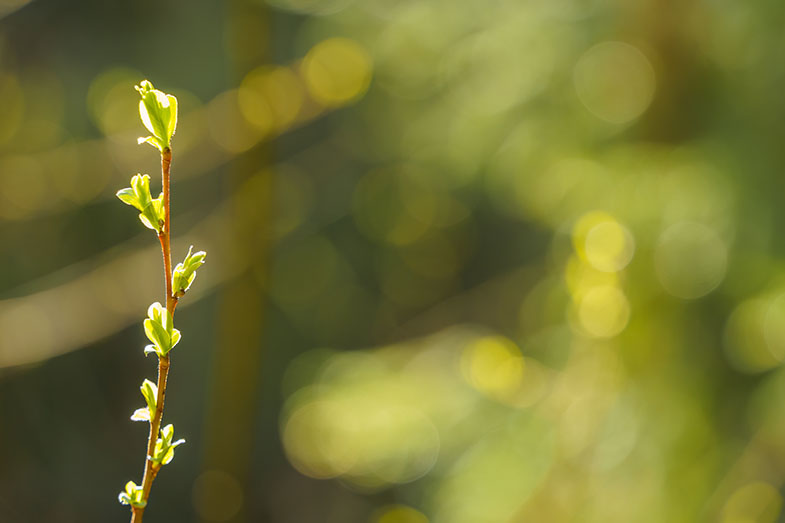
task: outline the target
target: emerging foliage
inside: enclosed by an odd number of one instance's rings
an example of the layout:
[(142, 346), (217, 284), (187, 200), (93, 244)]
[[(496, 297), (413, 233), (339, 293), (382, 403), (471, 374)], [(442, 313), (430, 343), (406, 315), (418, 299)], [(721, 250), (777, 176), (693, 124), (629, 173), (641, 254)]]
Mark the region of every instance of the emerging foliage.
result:
[(140, 211), (139, 218), (145, 226), (160, 233), (165, 221), (163, 205), (163, 194), (161, 193), (156, 199), (152, 199), (149, 188), (150, 178), (147, 174), (137, 174), (131, 178), (131, 187), (122, 189), (116, 193), (116, 196), (125, 203), (134, 207)]
[(175, 268), (173, 274), (173, 282), (172, 286), (174, 296), (179, 298), (185, 294), (193, 282), (196, 276), (196, 271), (204, 262), (207, 252), (201, 251), (192, 254), (193, 245), (191, 246), (183, 262), (179, 263)]
[(158, 389), (156, 384), (147, 379), (146, 378), (140, 388), (148, 407), (137, 409), (131, 417), (132, 420), (137, 421), (149, 421), (155, 417), (156, 411)]
[(119, 502), (125, 505), (129, 505), (136, 507), (144, 508), (147, 503), (143, 498), (143, 490), (141, 486), (137, 486), (133, 481), (128, 481), (125, 486), (125, 490), (118, 495)]
[(181, 336), (180, 331), (173, 328), (173, 318), (171, 313), (162, 306), (159, 302), (154, 302), (148, 309), (148, 318), (144, 320), (144, 328), (146, 336), (153, 343), (145, 347), (145, 353), (154, 352), (160, 356), (166, 356), (171, 349), (180, 341)]
[(145, 80), (135, 87), (141, 96), (139, 107), (140, 119), (151, 135), (139, 139), (139, 143), (150, 143), (160, 151), (162, 162), (162, 191), (156, 199), (151, 196), (149, 174), (137, 174), (132, 177), (130, 186), (117, 192), (117, 198), (140, 211), (139, 218), (145, 226), (157, 232), (163, 253), (166, 290), (166, 303), (154, 302), (148, 309), (148, 317), (143, 321), (144, 333), (151, 343), (144, 348), (145, 354), (155, 353), (159, 360), (158, 370), (159, 374), (158, 384), (145, 378), (140, 389), (147, 405), (136, 410), (130, 418), (134, 421), (147, 421), (150, 425), (143, 482), (140, 486), (129, 480), (118, 497), (121, 503), (132, 507), (132, 523), (141, 523), (152, 483), (161, 467), (171, 462), (174, 456), (174, 449), (186, 441), (182, 439), (174, 440), (174, 428), (171, 423), (160, 429), (163, 415), (166, 381), (170, 364), (169, 353), (181, 339), (180, 331), (174, 328), (173, 313), (179, 299), (184, 296), (196, 277), (196, 271), (204, 262), (206, 254), (203, 250), (193, 253), (191, 247), (183, 262), (171, 270), (169, 193), (171, 154), (171, 140), (175, 133), (177, 121), (177, 101), (175, 97), (155, 89), (149, 81)]
[(174, 428), (172, 424), (169, 424), (161, 430), (161, 434), (156, 443), (155, 451), (151, 459), (152, 461), (161, 465), (166, 465), (174, 458), (174, 448), (186, 442), (184, 438), (173, 442), (174, 432)]
[(144, 80), (135, 88), (141, 95), (139, 106), (140, 117), (144, 125), (152, 135), (139, 138), (139, 143), (149, 143), (162, 151), (169, 148), (176, 129), (177, 119), (177, 99), (172, 95), (166, 94), (154, 88), (148, 80)]

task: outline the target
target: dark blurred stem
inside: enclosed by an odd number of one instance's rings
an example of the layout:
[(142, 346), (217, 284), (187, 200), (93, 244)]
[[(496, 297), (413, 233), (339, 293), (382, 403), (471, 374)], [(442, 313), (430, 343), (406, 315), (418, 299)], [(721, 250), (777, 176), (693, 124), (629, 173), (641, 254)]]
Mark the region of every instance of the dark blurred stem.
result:
[[(171, 241), (170, 200), (170, 168), (172, 156), (170, 147), (161, 152), (162, 177), (164, 212), (164, 225), (162, 230), (159, 234), (163, 258), (166, 299), (166, 308), (173, 316), (178, 300), (172, 294)], [(156, 410), (150, 425), (142, 486), (143, 490), (143, 501), (148, 500), (152, 485), (160, 467), (151, 460), (154, 452), (162, 419), (170, 360), (169, 356), (159, 357), (158, 372)], [(144, 507), (133, 507), (131, 523), (142, 523), (144, 511)]]

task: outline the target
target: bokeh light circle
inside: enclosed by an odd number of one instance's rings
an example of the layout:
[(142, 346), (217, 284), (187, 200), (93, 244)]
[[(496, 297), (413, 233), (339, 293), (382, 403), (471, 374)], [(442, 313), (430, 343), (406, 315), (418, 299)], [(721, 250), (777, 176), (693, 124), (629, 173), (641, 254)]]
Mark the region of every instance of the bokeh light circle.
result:
[(600, 43), (591, 48), (582, 55), (575, 66), (573, 80), (578, 97), (587, 109), (598, 118), (614, 124), (623, 124), (631, 121), (639, 116), (649, 107), (655, 92), (655, 74), (651, 63), (639, 49), (627, 43), (614, 41)]
[(660, 283), (667, 292), (677, 297), (685, 299), (695, 299), (706, 295), (716, 288), (724, 279), (727, 266), (727, 245), (714, 230), (702, 224), (691, 222), (680, 222), (667, 229), (660, 237), (655, 253), (655, 267)]
[(627, 325), (630, 315), (630, 308), (628, 300), (622, 291), (615, 286), (609, 285), (600, 285), (587, 290), (582, 296), (577, 305), (577, 315), (581, 328), (592, 337), (601, 338), (610, 338), (619, 334)]
[(303, 105), (303, 86), (295, 73), (289, 67), (278, 67), (260, 66), (247, 74), (243, 80), (238, 90), (238, 102), (243, 114), (248, 121), (266, 132), (272, 127), (279, 130), (286, 129), (294, 123)]
[(302, 74), (309, 92), (315, 100), (327, 106), (336, 106), (344, 104), (357, 98), (365, 92), (370, 84), (373, 64), (370, 56), (363, 46), (354, 40), (346, 38), (330, 38), (319, 43), (310, 50), (303, 60), (302, 67)]
[(267, 135), (269, 128), (260, 128), (259, 122), (252, 122), (248, 120), (241, 107), (237, 88), (223, 92), (213, 99), (207, 107), (210, 135), (221, 148), (230, 153), (237, 154), (247, 151), (256, 145)]
[(766, 329), (767, 319), (771, 318), (769, 311), (772, 305), (767, 299), (755, 298), (744, 301), (737, 306), (730, 315), (725, 325), (724, 334), (724, 348), (729, 362), (736, 370), (746, 373), (758, 373), (771, 369), (780, 364), (783, 355), (775, 355), (772, 350), (772, 343), (779, 345), (775, 336), (776, 332)]
[(87, 104), (90, 117), (96, 126), (107, 136), (122, 132), (134, 130), (141, 134), (146, 131), (138, 125), (138, 106), (139, 94), (133, 89), (133, 85), (139, 83), (144, 77), (138, 70), (122, 67), (115, 67), (103, 71), (92, 80), (87, 95)]
[(524, 360), (517, 346), (509, 339), (499, 336), (488, 336), (479, 339), (466, 347), (462, 355), (461, 364), (462, 373), (467, 381), (477, 390), (491, 397), (503, 400), (511, 398), (521, 385), (524, 373)]
[(604, 272), (617, 272), (625, 268), (632, 259), (635, 248), (633, 237), (629, 230), (608, 213), (597, 211), (588, 213), (579, 219), (573, 229), (573, 242), (579, 255), (595, 269)]
[(413, 481), (425, 474), (434, 466), (440, 447), (439, 433), (432, 421), (416, 408), (399, 403), (387, 402), (376, 393), (371, 385), (363, 383), (351, 384), (347, 383), (324, 397), (307, 402), (295, 409), (284, 423), (282, 438), (289, 461), (302, 473), (313, 478), (340, 477), (359, 486), (372, 487)]

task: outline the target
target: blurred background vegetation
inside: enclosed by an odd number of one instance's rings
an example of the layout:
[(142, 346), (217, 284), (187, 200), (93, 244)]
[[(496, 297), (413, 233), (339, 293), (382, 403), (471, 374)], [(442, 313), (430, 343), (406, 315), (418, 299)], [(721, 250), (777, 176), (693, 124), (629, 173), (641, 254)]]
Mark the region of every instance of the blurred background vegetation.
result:
[(163, 287), (157, 241), (113, 195), (135, 172), (159, 173), (157, 152), (135, 141), (142, 134), (133, 85), (145, 77), (180, 99), (180, 121), (174, 143), (173, 188), (174, 259), (181, 259), (190, 243), (210, 254), (177, 318), (184, 337), (174, 354), (165, 419), (189, 441), (155, 483), (147, 522), (421, 523), (782, 521), (785, 453), (785, 242), (776, 229), (784, 222), (785, 61), (781, 60), (785, 7), (776, 1), (680, 0), (184, 0), (131, 2), (0, 0), (0, 522), (123, 522), (129, 514), (115, 499), (127, 479), (140, 480), (147, 427), (127, 419), (143, 403), (137, 386), (155, 373), (155, 361), (143, 358), (142, 318)]

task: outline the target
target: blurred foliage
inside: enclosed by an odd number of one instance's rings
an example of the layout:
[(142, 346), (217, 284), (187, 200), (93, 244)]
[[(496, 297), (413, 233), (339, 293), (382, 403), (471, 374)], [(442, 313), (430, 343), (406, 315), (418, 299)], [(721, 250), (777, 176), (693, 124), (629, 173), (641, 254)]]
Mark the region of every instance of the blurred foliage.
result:
[[(212, 255), (177, 325), (189, 334), (173, 366), (168, 409), (189, 444), (166, 478), (160, 478), (146, 515), (153, 521), (230, 521), (415, 523), (781, 521), (785, 473), (785, 279), (777, 223), (783, 223), (784, 110), (778, 49), (785, 10), (778, 2), (549, 0), (257, 0), (108, 3), (0, 1), (0, 238), (0, 513), (3, 521), (85, 522), (125, 518), (112, 496), (139, 454), (141, 433), (126, 420), (149, 362), (138, 362), (145, 335), (136, 326), (158, 282), (133, 276), (130, 266), (155, 275), (160, 259), (111, 196), (140, 166), (156, 177), (156, 156), (139, 151), (135, 84), (147, 76), (181, 100), (173, 169), (174, 257), (187, 253), (180, 234)], [(215, 448), (231, 436), (232, 448)]]

